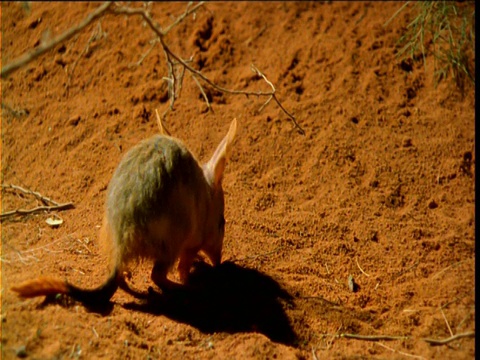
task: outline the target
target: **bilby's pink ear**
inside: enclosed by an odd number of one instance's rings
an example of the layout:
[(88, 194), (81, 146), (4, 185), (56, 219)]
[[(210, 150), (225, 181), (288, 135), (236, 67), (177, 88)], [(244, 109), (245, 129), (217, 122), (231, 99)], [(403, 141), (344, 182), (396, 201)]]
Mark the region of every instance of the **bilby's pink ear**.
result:
[(205, 167), (205, 174), (214, 187), (220, 186), (223, 177), (223, 173), (226, 165), (226, 162), (231, 152), (232, 144), (235, 136), (237, 125), (236, 118), (231, 123), (229, 130), (227, 134), (220, 143), (217, 148), (212, 157), (208, 162)]
[(157, 120), (157, 124), (159, 128), (160, 134), (163, 135), (171, 136), (171, 134), (165, 126), (158, 113), (157, 109), (155, 109)]

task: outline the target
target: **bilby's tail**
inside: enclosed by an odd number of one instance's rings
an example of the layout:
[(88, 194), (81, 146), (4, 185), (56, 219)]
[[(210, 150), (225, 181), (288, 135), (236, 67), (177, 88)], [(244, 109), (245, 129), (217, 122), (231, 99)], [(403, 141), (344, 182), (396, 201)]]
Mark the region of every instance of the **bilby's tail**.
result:
[(91, 306), (103, 304), (109, 301), (119, 286), (119, 276), (117, 268), (111, 275), (106, 282), (97, 288), (93, 289), (81, 289), (65, 281), (44, 277), (29, 281), (27, 281), (17, 286), (12, 287), (11, 290), (17, 293), (19, 297), (28, 298), (58, 294), (66, 294), (76, 300)]

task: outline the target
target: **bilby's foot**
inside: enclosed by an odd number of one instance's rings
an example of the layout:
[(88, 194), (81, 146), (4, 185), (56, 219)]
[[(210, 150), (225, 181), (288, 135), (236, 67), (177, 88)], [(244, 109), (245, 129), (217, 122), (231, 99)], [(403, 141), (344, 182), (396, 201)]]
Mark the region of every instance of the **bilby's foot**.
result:
[(181, 284), (172, 281), (167, 278), (168, 269), (164, 269), (166, 268), (161, 263), (157, 262), (156, 261), (152, 270), (151, 278), (154, 283), (163, 291), (174, 290), (180, 288), (181, 288)]

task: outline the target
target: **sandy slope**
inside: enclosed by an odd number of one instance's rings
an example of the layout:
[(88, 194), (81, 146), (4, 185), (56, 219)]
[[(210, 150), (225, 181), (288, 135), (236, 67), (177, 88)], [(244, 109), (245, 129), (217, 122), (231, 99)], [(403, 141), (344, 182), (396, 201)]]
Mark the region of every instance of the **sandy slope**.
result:
[[(464, 96), (447, 80), (434, 87), (430, 55), (426, 72), (421, 62), (403, 63), (395, 57), (397, 40), (412, 17), (408, 8), (385, 28), (384, 24), (402, 4), (358, 2), (272, 3), (210, 3), (172, 30), (166, 39), (172, 49), (221, 86), (243, 90), (268, 91), (270, 87), (249, 69), (253, 62), (276, 87), (278, 97), (306, 132), (303, 137), (274, 102), (259, 111), (266, 98), (235, 96), (207, 90), (214, 112), (209, 112), (192, 76), (185, 75), (182, 91), (166, 121), (173, 134), (183, 140), (205, 162), (236, 116), (240, 126), (225, 178), (227, 228), (224, 250), (225, 264), (215, 270), (199, 265), (193, 277), (202, 285), (193, 292), (162, 298), (148, 306), (118, 290), (105, 314), (89, 313), (83, 306), (65, 300), (43, 306), (41, 298), (21, 302), (9, 289), (13, 284), (41, 275), (52, 275), (89, 288), (101, 283), (106, 275), (106, 259), (99, 249), (98, 236), (107, 184), (123, 153), (137, 142), (157, 132), (154, 110), (168, 107), (166, 85), (162, 79), (167, 73), (164, 54), (157, 45), (139, 66), (131, 66), (147, 52), (154, 37), (139, 18), (109, 15), (2, 81), (2, 183), (24, 186), (60, 202), (74, 202), (75, 209), (57, 213), (65, 222), (54, 230), (44, 222), (51, 214), (41, 213), (2, 221), (2, 358), (11, 360), (22, 347), (30, 359), (79, 358), (312, 359), (312, 347), (319, 358), (409, 358), (399, 352), (427, 359), (472, 359), (475, 354), (474, 338), (463, 338), (445, 346), (431, 347), (422, 338), (449, 338), (450, 332), (463, 333), (475, 330), (474, 265), (475, 261), (474, 212), (474, 88), (467, 86)], [(55, 36), (81, 20), (99, 4), (71, 3), (60, 4), (32, 3), (29, 13), (18, 3), (2, 3), (2, 66), (41, 42), (42, 37)], [(2, 211), (41, 205), (35, 198), (4, 188), (2, 195)], [(165, 26), (184, 11), (185, 3), (157, 4), (152, 5), (153, 18)], [(405, 336), (404, 340), (374, 342), (329, 336), (345, 334)], [(150, 287), (150, 264), (141, 264), (133, 271), (135, 287)], [(346, 284), (350, 274), (360, 288), (353, 294)]]

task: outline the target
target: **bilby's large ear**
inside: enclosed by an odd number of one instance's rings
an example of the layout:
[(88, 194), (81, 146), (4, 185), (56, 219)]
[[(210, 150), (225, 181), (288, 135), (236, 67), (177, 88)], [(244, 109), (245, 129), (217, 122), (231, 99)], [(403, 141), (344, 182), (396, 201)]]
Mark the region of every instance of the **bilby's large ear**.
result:
[(223, 177), (223, 173), (225, 168), (227, 159), (230, 156), (233, 140), (235, 136), (237, 125), (236, 118), (231, 123), (229, 130), (227, 134), (220, 143), (217, 148), (212, 157), (209, 161), (205, 166), (206, 174), (205, 174), (214, 187), (216, 187), (220, 185)]
[(168, 130), (163, 123), (158, 113), (157, 109), (155, 109), (157, 120), (157, 124), (159, 128), (161, 136), (162, 135), (166, 135), (171, 136), (170, 132)]

